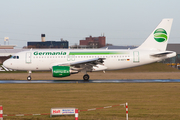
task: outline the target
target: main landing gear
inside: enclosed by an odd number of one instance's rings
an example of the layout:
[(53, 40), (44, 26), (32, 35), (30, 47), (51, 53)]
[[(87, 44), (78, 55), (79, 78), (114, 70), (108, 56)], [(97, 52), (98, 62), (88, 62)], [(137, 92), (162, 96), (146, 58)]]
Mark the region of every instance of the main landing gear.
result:
[(90, 77), (88, 76), (90, 75), (86, 74), (83, 76), (84, 81), (88, 81)]
[(31, 79), (31, 73), (33, 72), (29, 71), (28, 70), (29, 73), (27, 79), (29, 81), (31, 81), (32, 77)]

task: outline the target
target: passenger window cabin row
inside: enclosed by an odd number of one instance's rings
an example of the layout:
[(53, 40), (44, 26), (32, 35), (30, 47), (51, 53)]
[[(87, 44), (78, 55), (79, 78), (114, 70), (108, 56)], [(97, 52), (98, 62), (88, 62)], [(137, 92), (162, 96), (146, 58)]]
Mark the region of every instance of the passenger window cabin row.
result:
[(126, 58), (131, 56), (66, 56), (68, 57), (64, 56), (35, 56), (32, 58)]

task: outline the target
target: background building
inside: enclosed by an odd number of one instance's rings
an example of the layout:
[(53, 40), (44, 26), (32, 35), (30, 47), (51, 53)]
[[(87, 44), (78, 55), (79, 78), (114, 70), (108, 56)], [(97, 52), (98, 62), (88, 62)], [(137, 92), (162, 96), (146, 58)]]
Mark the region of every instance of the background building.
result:
[(13, 45), (0, 45), (0, 49), (15, 49), (13, 48), (17, 46)]
[(87, 46), (93, 48), (100, 48), (105, 46), (106, 44), (106, 40), (105, 36), (94, 37), (90, 36), (91, 37), (86, 37), (85, 40), (80, 40), (80, 46)]
[(61, 41), (45, 41), (45, 34), (41, 34), (41, 42), (27, 42), (27, 48), (68, 48), (69, 46), (69, 42), (66, 40), (61, 39)]
[(68, 41), (47, 41), (45, 42), (28, 42), (27, 45), (28, 48), (68, 48), (69, 44)]

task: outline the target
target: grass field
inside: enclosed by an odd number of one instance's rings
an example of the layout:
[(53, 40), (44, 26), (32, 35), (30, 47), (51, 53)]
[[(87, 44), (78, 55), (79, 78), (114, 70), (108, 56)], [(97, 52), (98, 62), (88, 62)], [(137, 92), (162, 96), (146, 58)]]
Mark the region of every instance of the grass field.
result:
[[(180, 83), (79, 83), (81, 84), (75, 83), (77, 84), (0, 84), (0, 105), (3, 105), (4, 114), (29, 114), (50, 113), (50, 109), (54, 107), (75, 107), (80, 110), (103, 107), (108, 106), (120, 104), (128, 102), (129, 106), (129, 120), (176, 120), (180, 118)], [(96, 72), (90, 73), (90, 79), (179, 79), (180, 75), (179, 70), (170, 67), (160, 63), (155, 63), (149, 65), (133, 68), (123, 70), (113, 71), (107, 71), (105, 74), (101, 72)], [(79, 112), (79, 120), (125, 120), (125, 108), (122, 106), (118, 106), (112, 108), (96, 110), (97, 111)], [(33, 80), (78, 80), (82, 79), (83, 74), (81, 73), (73, 75), (69, 77), (63, 78), (54, 78), (51, 76), (51, 72), (36, 72), (32, 74)], [(74, 116), (63, 116), (50, 118), (49, 115), (45, 115), (41, 116), (30, 116), (18, 117), (12, 116), (4, 117), (5, 120), (17, 119), (24, 120), (38, 120), (51, 119), (70, 120), (74, 120)], [(0, 72), (0, 79), (5, 80), (26, 80), (27, 73), (23, 72)]]
[[(45, 113), (49, 113), (52, 107), (74, 107), (79, 108), (79, 110), (102, 107), (119, 104), (127, 102), (129, 103), (129, 120), (176, 120), (180, 118), (180, 93), (179, 95), (180, 87), (180, 83), (90, 83), (80, 84), (75, 84), (0, 84), (0, 104), (2, 104), (4, 108), (4, 114), (30, 114)], [(125, 108), (122, 106), (115, 107), (106, 109), (95, 110), (97, 111), (81, 112), (79, 114), (79, 120), (116, 120), (125, 119)], [(4, 119), (39, 119), (37, 120), (46, 119), (62, 119), (73, 120), (75, 116), (66, 116), (49, 118), (49, 115), (39, 116), (11, 117), (4, 117)]]

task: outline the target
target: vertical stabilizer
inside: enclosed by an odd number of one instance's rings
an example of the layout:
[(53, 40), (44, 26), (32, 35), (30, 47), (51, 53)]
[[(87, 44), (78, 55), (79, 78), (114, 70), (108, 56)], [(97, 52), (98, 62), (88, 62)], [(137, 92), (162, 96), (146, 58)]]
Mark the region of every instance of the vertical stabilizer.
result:
[(169, 37), (172, 24), (173, 20), (174, 19), (163, 19), (160, 23), (156, 28), (144, 42), (145, 43), (143, 43), (136, 49), (151, 50), (158, 50), (162, 51), (166, 50), (167, 45)]

